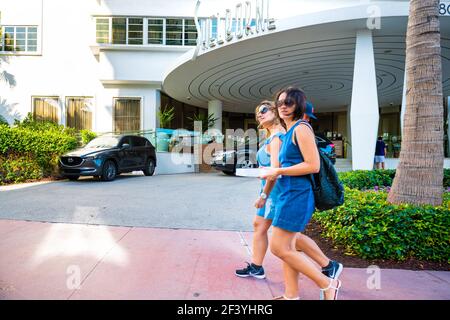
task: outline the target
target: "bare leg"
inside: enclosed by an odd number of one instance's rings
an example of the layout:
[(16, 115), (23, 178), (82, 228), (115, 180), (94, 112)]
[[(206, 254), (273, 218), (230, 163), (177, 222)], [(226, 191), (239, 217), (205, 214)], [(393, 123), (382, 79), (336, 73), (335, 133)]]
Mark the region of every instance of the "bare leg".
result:
[[(319, 269), (308, 258), (301, 255), (296, 252), (292, 245), (295, 236), (295, 232), (290, 232), (277, 227), (274, 227), (270, 246), (272, 253), (278, 257), (295, 271), (303, 274), (316, 283), (319, 288), (327, 288), (331, 284), (336, 287), (339, 281), (333, 280), (323, 275)], [(335, 289), (330, 289), (324, 292), (325, 299), (333, 299), (335, 293)]]
[(270, 228), (272, 221), (259, 216), (256, 216), (253, 221), (254, 229), (252, 248), (253, 248), (252, 261), (255, 265), (261, 266), (268, 248), (268, 229)]
[[(299, 290), (298, 281), (298, 277), (299, 273), (284, 262), (283, 263), (283, 272), (285, 284), (285, 296), (288, 298), (294, 298), (298, 297)], [(294, 236), (294, 241), (292, 244), (292, 248), (296, 249), (295, 248), (295, 238)]]
[(384, 171), (385, 168), (385, 163), (383, 162), (381, 162), (381, 166)]
[(298, 250), (303, 252), (321, 266), (322, 268), (327, 266), (329, 264), (330, 260), (323, 252), (316, 243), (316, 242), (309, 237), (299, 232), (296, 237), (295, 247), (297, 251)]

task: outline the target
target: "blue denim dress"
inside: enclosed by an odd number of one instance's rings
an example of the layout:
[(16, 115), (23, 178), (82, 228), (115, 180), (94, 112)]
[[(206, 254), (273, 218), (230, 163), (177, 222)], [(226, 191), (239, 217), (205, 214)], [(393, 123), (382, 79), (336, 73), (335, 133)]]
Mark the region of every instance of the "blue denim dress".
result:
[[(283, 176), (279, 178), (277, 183), (279, 187), (280, 191), (279, 199), (276, 203), (276, 207), (275, 214), (272, 225), (291, 232), (303, 232), (315, 209), (314, 193), (313, 192), (311, 181), (308, 175), (302, 176)], [(304, 162), (303, 157), (299, 150), (298, 146), (292, 142), (293, 134), (295, 134), (295, 128), (302, 122), (298, 120), (282, 138), (282, 143), (279, 155), (280, 167), (288, 167)]]
[[(279, 184), (276, 182), (266, 201), (265, 205), (261, 208), (257, 209), (257, 215), (266, 219), (273, 220), (275, 213), (275, 204), (278, 200), (280, 192)], [(271, 143), (274, 137), (278, 137), (281, 139), (283, 133), (277, 132), (265, 141), (264, 145), (258, 150), (257, 155), (258, 166), (269, 167), (271, 166), (270, 154), (266, 152), (266, 147)], [(261, 180), (261, 186), (260, 193), (263, 191), (267, 180)]]

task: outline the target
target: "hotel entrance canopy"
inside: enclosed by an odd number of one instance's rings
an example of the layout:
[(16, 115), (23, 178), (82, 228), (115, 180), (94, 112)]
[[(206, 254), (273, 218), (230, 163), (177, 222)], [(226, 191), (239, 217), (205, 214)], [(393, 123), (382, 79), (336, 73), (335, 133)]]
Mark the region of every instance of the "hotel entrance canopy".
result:
[[(355, 72), (364, 73), (364, 64), (359, 64), (359, 70), (355, 70), (355, 54), (358, 30), (368, 30), (367, 23), (372, 17), (367, 7), (376, 4), (381, 14), (379, 29), (370, 29), (375, 63), (376, 83), (379, 106), (392, 105), (401, 105), (404, 81), (406, 32), (409, 7), (408, 2), (398, 1), (385, 1), (301, 15), (275, 21), (275, 29), (260, 35), (253, 35), (199, 52), (198, 56), (193, 61), (194, 49), (188, 52), (166, 73), (163, 83), (163, 90), (175, 99), (196, 106), (207, 107), (209, 101), (218, 100), (222, 102), (224, 111), (239, 112), (253, 112), (256, 104), (264, 99), (271, 98), (278, 89), (290, 85), (301, 87), (315, 106), (316, 110), (320, 112), (346, 109), (352, 103), (352, 94)], [(450, 16), (440, 16), (441, 27), (444, 95), (450, 96)]]

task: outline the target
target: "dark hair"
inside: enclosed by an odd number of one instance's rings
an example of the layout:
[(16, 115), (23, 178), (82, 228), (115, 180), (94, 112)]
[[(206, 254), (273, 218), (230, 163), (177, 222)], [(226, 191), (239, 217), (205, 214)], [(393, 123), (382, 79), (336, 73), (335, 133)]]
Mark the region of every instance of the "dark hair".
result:
[[(274, 102), (278, 101), (279, 97), (282, 93), (286, 93), (286, 98), (284, 99), (290, 99), (294, 100), (295, 103), (294, 118), (293, 120), (298, 120), (303, 118), (306, 108), (306, 96), (304, 92), (300, 89), (295, 87), (287, 87), (287, 88), (279, 90), (275, 96)], [(283, 119), (281, 123), (284, 123)]]
[(378, 140), (382, 140), (382, 137), (380, 136), (379, 135)]

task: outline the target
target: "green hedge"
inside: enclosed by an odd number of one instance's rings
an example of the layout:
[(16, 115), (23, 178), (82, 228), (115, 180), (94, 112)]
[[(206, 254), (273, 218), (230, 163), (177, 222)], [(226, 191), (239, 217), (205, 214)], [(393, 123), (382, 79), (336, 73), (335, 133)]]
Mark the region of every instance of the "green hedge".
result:
[(324, 236), (329, 237), (349, 255), (355, 255), (368, 259), (387, 259), (404, 260), (410, 257), (426, 260), (437, 261), (450, 261), (450, 192), (444, 192), (444, 205), (437, 207), (428, 206), (394, 205), (386, 202), (387, 193), (380, 191), (361, 191), (345, 187), (345, 194), (346, 199), (344, 205), (329, 211), (318, 212), (314, 213), (314, 219), (318, 221), (324, 229)]
[(0, 125), (0, 154), (1, 158), (0, 173), (0, 184), (22, 182), (31, 179), (37, 179), (52, 175), (57, 175), (57, 165), (59, 156), (64, 153), (76, 148), (78, 145), (78, 141), (75, 135), (75, 130), (50, 123), (37, 123), (31, 120), (28, 116), (22, 123), (15, 123), (15, 127), (9, 127), (4, 125)]
[[(394, 180), (396, 170), (357, 170), (353, 171), (347, 172), (342, 172), (338, 173), (340, 179), (344, 185), (348, 187), (353, 189), (364, 190), (372, 189), (376, 187), (388, 187), (392, 186), (393, 178)], [(444, 169), (444, 179), (443, 183), (445, 188), (450, 188), (450, 169)]]
[(3, 184), (24, 182), (31, 179), (39, 179), (43, 177), (43, 171), (36, 159), (31, 153), (25, 154), (9, 153), (8, 155), (4, 155), (0, 154), (0, 185)]

